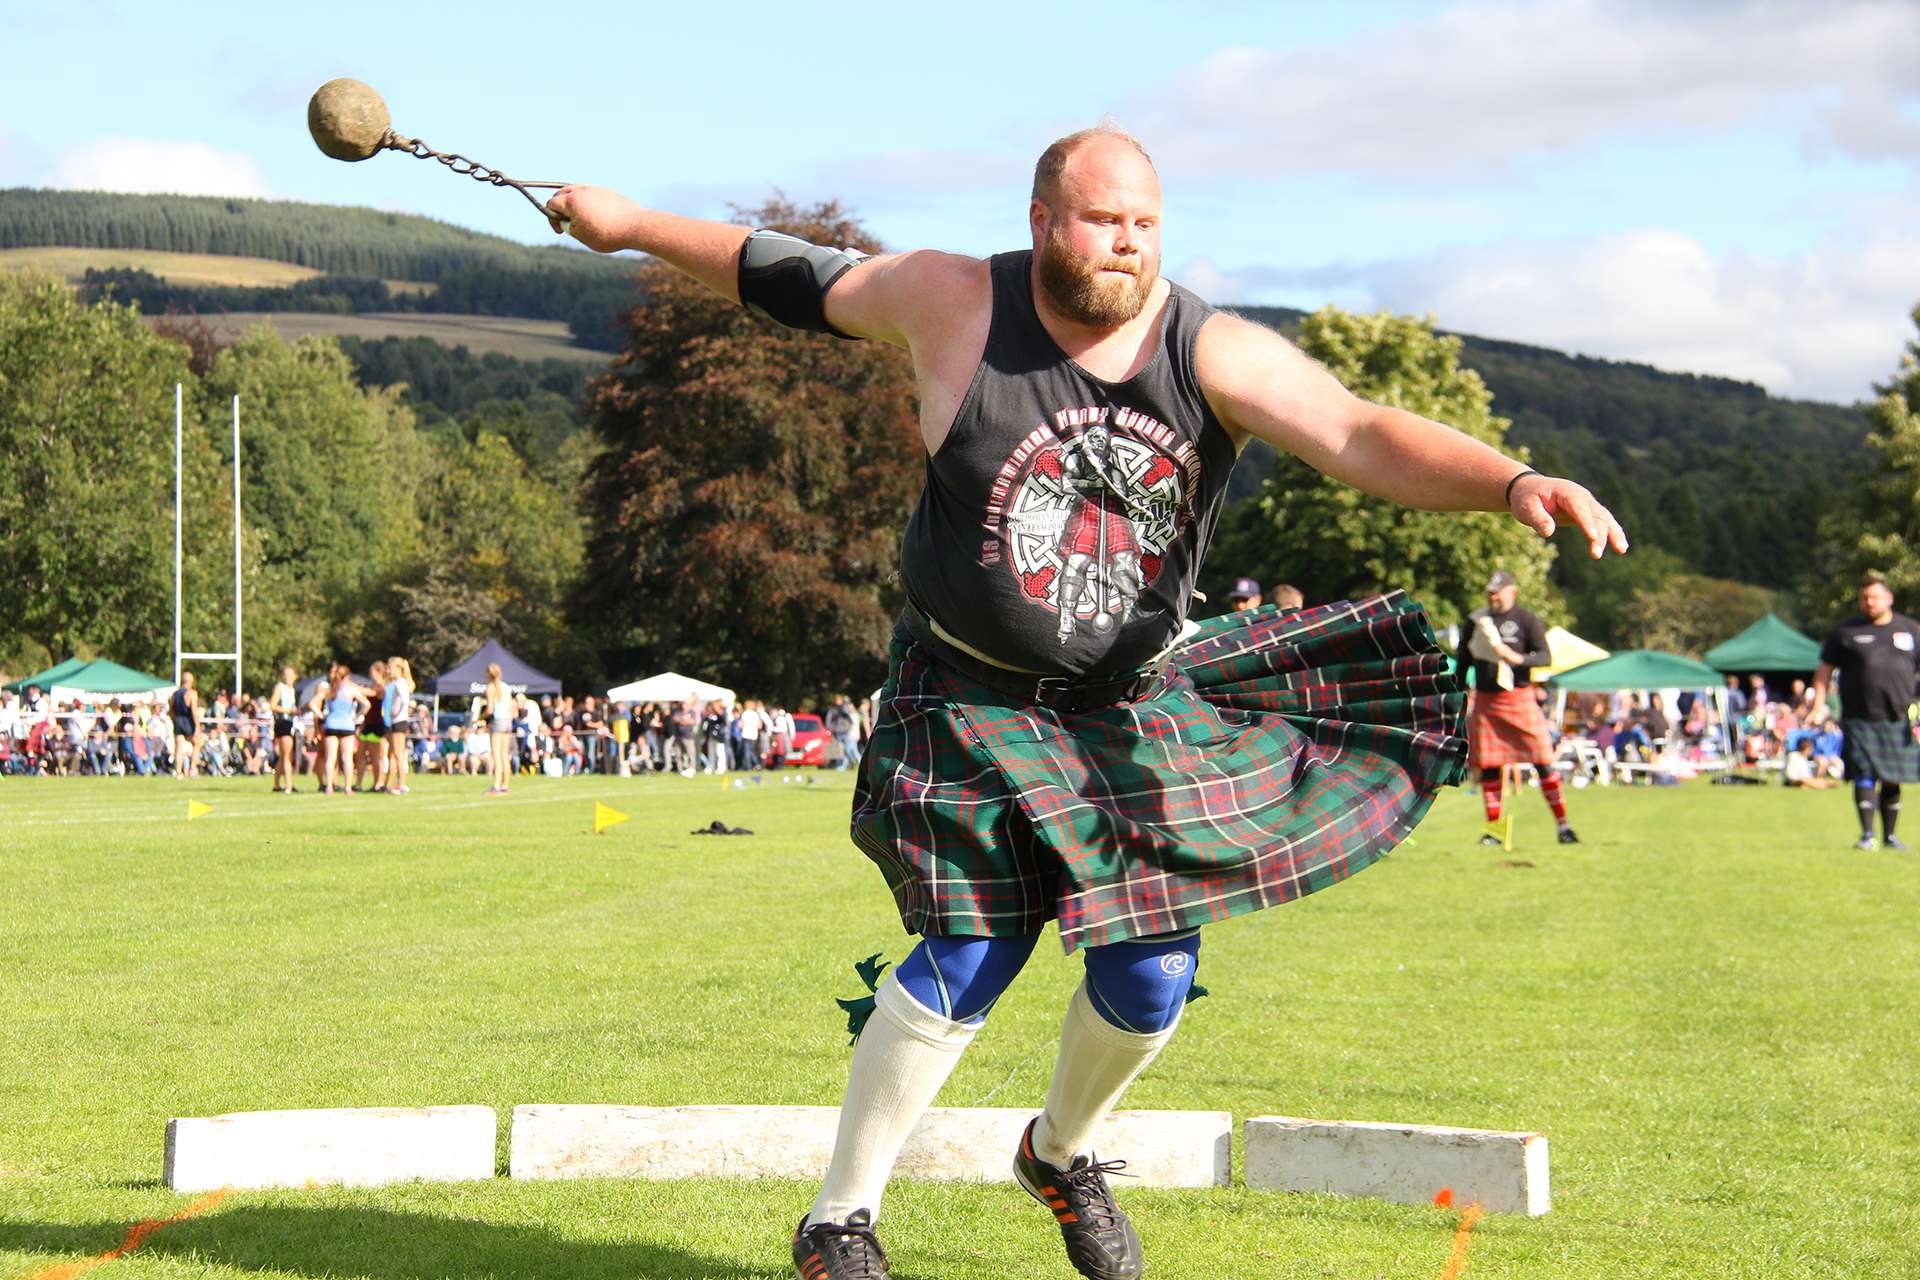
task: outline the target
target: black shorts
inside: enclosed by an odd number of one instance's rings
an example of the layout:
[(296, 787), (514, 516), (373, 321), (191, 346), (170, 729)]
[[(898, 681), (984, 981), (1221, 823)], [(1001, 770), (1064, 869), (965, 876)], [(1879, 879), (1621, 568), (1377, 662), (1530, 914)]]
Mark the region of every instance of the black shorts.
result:
[(328, 727), (322, 729), (324, 736), (334, 738), (349, 738), (353, 737), (356, 731), (353, 729), (339, 729)]
[(294, 724), (291, 718), (275, 716), (273, 724), (273, 734), (276, 739), (294, 736)]

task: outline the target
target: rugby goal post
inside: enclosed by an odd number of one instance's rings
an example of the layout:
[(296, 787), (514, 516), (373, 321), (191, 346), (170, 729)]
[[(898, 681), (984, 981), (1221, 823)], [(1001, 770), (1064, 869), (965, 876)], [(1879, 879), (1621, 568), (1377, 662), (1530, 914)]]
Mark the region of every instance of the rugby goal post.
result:
[(242, 620), (242, 559), (240, 491), (240, 402), (237, 394), (232, 397), (232, 496), (232, 522), (234, 562), (233, 645), (231, 652), (196, 652), (183, 650), (183, 441), (184, 427), (183, 384), (176, 383), (175, 481), (174, 506), (175, 524), (174, 663), (173, 678), (176, 688), (181, 681), (183, 662), (190, 660), (230, 661), (233, 665), (233, 688), (236, 699), (241, 694)]

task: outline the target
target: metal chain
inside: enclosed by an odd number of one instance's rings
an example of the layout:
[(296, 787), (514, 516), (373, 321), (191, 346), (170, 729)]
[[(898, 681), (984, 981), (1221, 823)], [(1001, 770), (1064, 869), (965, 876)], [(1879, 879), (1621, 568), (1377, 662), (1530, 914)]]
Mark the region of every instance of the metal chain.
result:
[(417, 158), (436, 160), (456, 173), (496, 186), (510, 187), (518, 191), (545, 217), (565, 221), (564, 217), (555, 214), (540, 200), (534, 196), (529, 188), (555, 189), (568, 185), (560, 182), (522, 181), (511, 179), (501, 172), (455, 153), (440, 153), (419, 140), (405, 137), (389, 130), (381, 144), (384, 148), (402, 151)]

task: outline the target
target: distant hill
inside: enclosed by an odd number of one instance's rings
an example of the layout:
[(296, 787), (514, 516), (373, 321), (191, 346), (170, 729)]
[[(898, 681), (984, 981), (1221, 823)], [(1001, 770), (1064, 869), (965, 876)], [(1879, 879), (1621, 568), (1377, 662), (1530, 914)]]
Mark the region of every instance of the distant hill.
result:
[[(621, 343), (620, 314), (642, 301), (631, 279), (634, 263), (552, 246), (536, 248), (418, 216), (295, 202), (13, 189), (0, 190), (0, 269), (27, 262), (61, 273), (89, 295), (137, 301), (151, 314), (191, 309), (229, 329), (257, 315), (289, 333), (339, 334), (371, 380), (409, 379), (421, 404), (442, 415), (472, 410), (452, 389), (465, 374), (424, 355), (417, 337), (486, 358), (488, 387), (571, 382)], [(1479, 371), (1493, 392), (1495, 411), (1513, 420), (1510, 442), (1529, 448), (1537, 465), (1582, 478), (1625, 519), (1639, 544), (1667, 548), (1698, 572), (1784, 589), (1798, 584), (1812, 570), (1810, 526), (1814, 514), (1851, 499), (1853, 479), (1866, 459), (1864, 420), (1857, 408), (1771, 397), (1760, 387), (1727, 378), (1665, 372), (1643, 364), (1583, 357), (1521, 343), (1463, 335), (1463, 362)], [(1236, 500), (1255, 491), (1272, 462), (1256, 445), (1236, 470), (1229, 493)], [(1296, 330), (1305, 313), (1287, 308), (1246, 307), (1239, 312), (1283, 331)], [(551, 373), (552, 360), (578, 363), (571, 374)], [(504, 359), (528, 362), (520, 373), (499, 364)]]
[[(36, 258), (71, 279), (77, 270), (82, 297), (138, 302), (145, 311), (360, 313), (409, 311), (564, 321), (576, 346), (616, 352), (620, 342), (618, 316), (639, 302), (631, 261), (554, 246), (537, 248), (413, 215), (294, 202), (14, 189), (0, 190), (0, 253), (28, 263)], [(256, 264), (234, 272), (230, 283), (208, 281), (208, 259)], [(271, 279), (275, 263), (311, 273), (297, 280)], [(127, 254), (164, 256), (127, 261)]]
[(353, 207), (254, 199), (0, 188), (0, 249), (50, 246), (144, 250), (259, 258), (288, 263), (331, 275), (437, 283), (449, 272), (484, 265), (498, 269), (555, 271), (586, 276), (625, 275), (632, 265), (560, 245), (535, 247), (420, 216)]
[[(1774, 398), (1757, 385), (1723, 377), (1666, 372), (1644, 364), (1586, 357), (1514, 342), (1463, 335), (1462, 364), (1477, 370), (1493, 394), (1494, 411), (1514, 422), (1508, 442), (1529, 448), (1536, 466), (1576, 477), (1595, 491), (1627, 525), (1637, 543), (1671, 550), (1698, 572), (1784, 590), (1797, 587), (1813, 568), (1812, 520), (1833, 504), (1851, 500), (1854, 482), (1868, 459), (1865, 419), (1857, 407)], [(1285, 332), (1295, 332), (1306, 313), (1282, 307), (1243, 307), (1236, 312)], [(1233, 479), (1233, 497), (1254, 492), (1272, 460), (1251, 450)]]

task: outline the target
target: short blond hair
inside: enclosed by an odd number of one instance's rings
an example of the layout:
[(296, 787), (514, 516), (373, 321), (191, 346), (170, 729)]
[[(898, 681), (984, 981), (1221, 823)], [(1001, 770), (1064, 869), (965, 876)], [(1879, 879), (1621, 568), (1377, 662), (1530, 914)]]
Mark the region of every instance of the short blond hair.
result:
[(1093, 140), (1105, 138), (1124, 142), (1135, 150), (1152, 166), (1152, 159), (1140, 141), (1108, 117), (1094, 127), (1077, 131), (1056, 140), (1043, 151), (1036, 165), (1031, 198), (1052, 208), (1056, 202), (1060, 179), (1069, 160), (1081, 146)]

